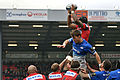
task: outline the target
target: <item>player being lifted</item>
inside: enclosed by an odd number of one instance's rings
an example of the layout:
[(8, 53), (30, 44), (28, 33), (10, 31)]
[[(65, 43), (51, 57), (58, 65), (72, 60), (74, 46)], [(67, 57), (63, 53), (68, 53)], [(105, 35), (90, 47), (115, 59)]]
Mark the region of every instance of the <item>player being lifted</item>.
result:
[(70, 34), (72, 38), (66, 39), (63, 43), (63, 44), (56, 47), (60, 48), (62, 48), (60, 47), (65, 48), (68, 43), (72, 43), (73, 57), (74, 60), (78, 60), (80, 62), (81, 66), (81, 68), (87, 67), (86, 66), (85, 62), (86, 63), (85, 57), (87, 56), (84, 56), (88, 53), (89, 53), (95, 56), (97, 61), (99, 65), (101, 64), (101, 60), (98, 54), (86, 40), (81, 37), (81, 34), (79, 30), (72, 30), (70, 33)]
[[(69, 28), (80, 30), (81, 34), (81, 37), (87, 41), (88, 41), (90, 33), (90, 27), (89, 27), (87, 18), (83, 16), (78, 19), (77, 15), (75, 13), (76, 8), (77, 10), (77, 6), (72, 4), (73, 5), (68, 5), (66, 8), (68, 12), (68, 17), (67, 21), (68, 19), (67, 23), (68, 27), (71, 27)], [(71, 14), (72, 16), (72, 17), (75, 23), (72, 23), (71, 18)]]

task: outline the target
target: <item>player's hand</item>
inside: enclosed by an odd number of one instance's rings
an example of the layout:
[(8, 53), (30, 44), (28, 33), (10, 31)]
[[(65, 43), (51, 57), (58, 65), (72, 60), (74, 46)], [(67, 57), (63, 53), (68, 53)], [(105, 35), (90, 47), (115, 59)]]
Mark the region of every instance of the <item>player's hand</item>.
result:
[(90, 67), (88, 63), (87, 62), (86, 65), (89, 69)]
[(82, 73), (86, 74), (88, 72), (84, 69), (82, 68), (80, 69)]
[(61, 47), (64, 48), (66, 47), (63, 45), (59, 45), (56, 47), (61, 48)]
[(71, 10), (67, 10), (69, 14), (71, 14)]

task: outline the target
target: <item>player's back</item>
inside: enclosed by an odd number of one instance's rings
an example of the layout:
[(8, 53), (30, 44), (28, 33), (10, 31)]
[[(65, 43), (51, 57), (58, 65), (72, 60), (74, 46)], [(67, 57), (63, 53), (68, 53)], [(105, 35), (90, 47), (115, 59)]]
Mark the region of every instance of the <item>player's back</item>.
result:
[(99, 71), (97, 72), (96, 72), (90, 75), (91, 80), (105, 80), (109, 75), (109, 71)]
[(118, 69), (114, 71), (111, 71), (109, 77), (105, 80), (120, 80), (120, 69)]
[(34, 74), (30, 74), (29, 76), (22, 80), (46, 80), (45, 76), (41, 74), (33, 73)]

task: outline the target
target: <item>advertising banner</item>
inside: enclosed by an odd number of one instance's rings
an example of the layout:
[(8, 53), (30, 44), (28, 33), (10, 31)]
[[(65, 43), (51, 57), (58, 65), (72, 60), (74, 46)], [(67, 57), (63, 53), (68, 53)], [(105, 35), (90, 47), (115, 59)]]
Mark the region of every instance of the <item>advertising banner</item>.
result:
[(120, 58), (120, 54), (101, 54), (101, 57), (104, 58)]
[(84, 16), (88, 18), (88, 11), (86, 10), (76, 10), (76, 14), (78, 18), (79, 18), (83, 16)]
[(36, 20), (34, 21), (38, 20), (36, 21), (40, 20), (38, 21), (44, 21), (48, 20), (48, 11), (46, 10), (6, 10), (6, 20), (34, 20), (32, 21)]
[(38, 58), (38, 54), (20, 54), (12, 53), (10, 54), (6, 54), (6, 58), (26, 58), (24, 59), (29, 58)]
[(88, 13), (88, 20), (91, 21), (98, 21), (102, 22), (113, 21), (120, 21), (120, 11), (116, 10), (112, 11), (114, 10), (89, 10)]

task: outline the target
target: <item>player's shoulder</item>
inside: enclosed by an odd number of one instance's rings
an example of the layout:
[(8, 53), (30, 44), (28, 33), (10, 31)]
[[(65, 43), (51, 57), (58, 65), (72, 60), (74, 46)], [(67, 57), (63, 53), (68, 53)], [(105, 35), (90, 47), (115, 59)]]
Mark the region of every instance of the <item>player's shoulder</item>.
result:
[(91, 45), (91, 44), (84, 39), (83, 38), (83, 43), (84, 47), (89, 48), (93, 47)]
[(111, 71), (110, 74), (114, 74), (118, 72), (119, 70), (120, 72), (120, 69), (116, 69), (118, 70)]

